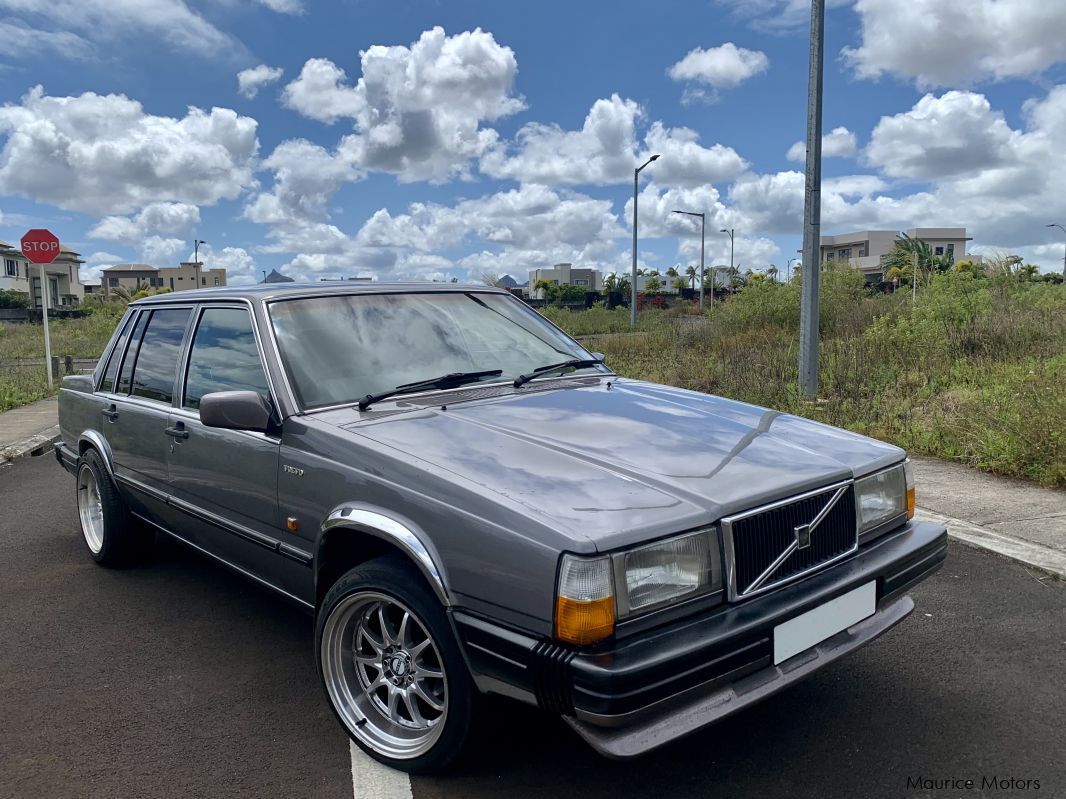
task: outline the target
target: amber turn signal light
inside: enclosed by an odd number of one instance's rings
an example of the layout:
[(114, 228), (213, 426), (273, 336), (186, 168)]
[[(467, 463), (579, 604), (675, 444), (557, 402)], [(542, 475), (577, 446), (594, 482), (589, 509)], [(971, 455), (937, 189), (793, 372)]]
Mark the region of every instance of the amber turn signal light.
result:
[(610, 637), (614, 633), (615, 611), (612, 576), (609, 559), (604, 556), (588, 558), (565, 554), (561, 559), (555, 610), (555, 636), (561, 642), (578, 645), (590, 645)]

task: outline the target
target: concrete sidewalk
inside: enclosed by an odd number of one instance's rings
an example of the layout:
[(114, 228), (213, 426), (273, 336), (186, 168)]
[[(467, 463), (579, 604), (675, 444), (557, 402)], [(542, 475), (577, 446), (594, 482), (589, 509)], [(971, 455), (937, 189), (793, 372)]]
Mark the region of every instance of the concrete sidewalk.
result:
[[(994, 552), (1066, 580), (1066, 491), (1040, 488), (1023, 481), (989, 475), (962, 465), (930, 458), (913, 457), (917, 488), (918, 516), (946, 524), (950, 535), (961, 542)], [(0, 464), (50, 446), (59, 436), (57, 398), (52, 397), (0, 414)]]
[(36, 450), (49, 445), (59, 437), (58, 416), (58, 398), (54, 396), (24, 406), (0, 413), (0, 464), (31, 453)]
[(951, 536), (965, 543), (995, 552), (1066, 580), (1066, 491), (1037, 487), (1024, 481), (990, 475), (959, 464), (930, 458), (912, 457), (915, 469), (918, 516), (945, 523)]

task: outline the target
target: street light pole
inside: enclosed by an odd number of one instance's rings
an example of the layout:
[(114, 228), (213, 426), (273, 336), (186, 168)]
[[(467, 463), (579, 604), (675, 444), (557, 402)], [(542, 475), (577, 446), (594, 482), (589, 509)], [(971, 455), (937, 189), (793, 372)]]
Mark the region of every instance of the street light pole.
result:
[[(700, 218), (701, 222), (701, 248), (700, 271), (699, 307), (702, 312), (704, 306), (704, 285), (705, 255), (705, 218), (706, 214), (701, 212), (693, 212), (676, 210), (672, 213), (682, 214)], [(711, 300), (713, 306), (713, 282)]]
[(730, 238), (730, 269), (732, 273), (734, 266), (734, 229), (721, 229), (720, 232), (728, 234)]
[(803, 259), (804, 268), (801, 299), (799, 376), (799, 386), (803, 396), (811, 400), (817, 395), (818, 387), (819, 307), (819, 281), (821, 154), (823, 78), (824, 16), (825, 0), (811, 0), (811, 17), (806, 145)]
[(791, 264), (799, 259), (793, 257), (788, 259), (788, 262), (786, 266), (786, 283), (790, 282)]
[[(1047, 224), (1047, 227), (1057, 227), (1065, 233), (1066, 233), (1066, 227), (1060, 224), (1055, 223)], [(1064, 258), (1063, 275), (1065, 281), (1066, 279), (1066, 252), (1064, 252)]]
[(200, 288), (200, 264), (198, 256), (198, 251), (199, 245), (208, 243), (205, 240), (194, 239), (194, 262), (196, 287)]
[(659, 154), (654, 154), (642, 165), (634, 169), (633, 208), (632, 268), (631, 281), (631, 326), (635, 328), (637, 319), (637, 272), (638, 212), (638, 181), (639, 173), (651, 163), (659, 158)]

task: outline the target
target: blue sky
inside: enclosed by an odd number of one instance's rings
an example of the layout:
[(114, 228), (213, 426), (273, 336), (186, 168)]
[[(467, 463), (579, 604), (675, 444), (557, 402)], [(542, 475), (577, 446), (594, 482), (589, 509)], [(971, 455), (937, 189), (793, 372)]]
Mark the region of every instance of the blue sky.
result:
[[(564, 259), (614, 272), (628, 266), (633, 166), (654, 151), (663, 156), (641, 175), (641, 262), (662, 269), (699, 258), (692, 224), (668, 213), (675, 208), (708, 212), (708, 263), (728, 261), (728, 240), (718, 228), (735, 227), (740, 268), (783, 267), (799, 245), (802, 208), (802, 156), (807, 74), (807, 6), (797, 0), (724, 0), (646, 3), (556, 3), (252, 0), (0, 0), (0, 31), (11, 44), (0, 57), (0, 238), (15, 242), (28, 227), (48, 226), (86, 258), (86, 275), (115, 262), (142, 261), (164, 266), (189, 257), (197, 236), (208, 265), (227, 266), (235, 282), (253, 281), (272, 267), (305, 278), (359, 276), (476, 279), (484, 272), (525, 277), (527, 270)], [(965, 224), (979, 252), (1016, 252), (1045, 269), (1060, 269), (1065, 241), (1045, 223), (1066, 221), (1066, 123), (1066, 5), (1025, 0), (913, 0), (903, 15), (896, 0), (830, 0), (827, 14), (823, 231)]]

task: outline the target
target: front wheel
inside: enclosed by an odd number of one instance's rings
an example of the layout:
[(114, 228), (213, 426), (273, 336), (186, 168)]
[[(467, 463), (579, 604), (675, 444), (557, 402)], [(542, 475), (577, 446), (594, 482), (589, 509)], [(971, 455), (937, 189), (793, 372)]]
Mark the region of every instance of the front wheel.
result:
[(328, 592), (320, 610), (316, 629), (318, 669), (333, 711), (357, 745), (375, 759), (397, 769), (413, 773), (432, 773), (446, 768), (459, 753), (466, 741), (473, 713), (474, 688), (443, 609), (415, 569), (400, 558), (375, 558), (346, 573)]

